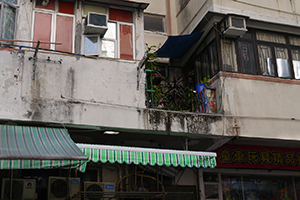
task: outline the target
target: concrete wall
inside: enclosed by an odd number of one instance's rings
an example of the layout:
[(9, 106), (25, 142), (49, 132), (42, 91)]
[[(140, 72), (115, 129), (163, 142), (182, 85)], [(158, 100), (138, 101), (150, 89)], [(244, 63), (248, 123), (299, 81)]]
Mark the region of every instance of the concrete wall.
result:
[[(218, 101), (219, 113), (223, 110), (225, 119), (224, 123), (227, 124), (225, 133), (230, 134), (248, 137), (271, 138), (299, 140), (300, 118), (300, 110), (296, 103), (300, 101), (300, 94), (294, 91), (300, 90), (300, 84), (296, 81), (283, 81), (278, 78), (266, 78), (262, 77), (245, 75), (245, 77), (222, 77), (213, 84), (217, 87), (217, 98), (219, 95)], [(235, 130), (230, 133), (229, 130)]]
[[(190, 0), (185, 7), (178, 15), (176, 19), (178, 26), (178, 33), (183, 34), (191, 33), (200, 21), (203, 20), (204, 16), (208, 11), (225, 14), (229, 13), (247, 16), (252, 20), (256, 20), (268, 22), (278, 24), (282, 24), (294, 26), (300, 26), (299, 17), (300, 4), (299, 1), (283, 0), (273, 0), (267, 1), (253, 0)], [(177, 1), (173, 1), (174, 4), (178, 3)]]
[(158, 48), (162, 46), (166, 40), (169, 32), (171, 32), (168, 30), (170, 19), (169, 21), (167, 12), (168, 14), (167, 0), (144, 0), (137, 0), (137, 2), (140, 2), (149, 3), (149, 6), (145, 9), (144, 13), (146, 14), (160, 16), (164, 18), (165, 28), (165, 32), (160, 32), (145, 30), (144, 34), (145, 36), (145, 43), (146, 43), (150, 46), (155, 46)]

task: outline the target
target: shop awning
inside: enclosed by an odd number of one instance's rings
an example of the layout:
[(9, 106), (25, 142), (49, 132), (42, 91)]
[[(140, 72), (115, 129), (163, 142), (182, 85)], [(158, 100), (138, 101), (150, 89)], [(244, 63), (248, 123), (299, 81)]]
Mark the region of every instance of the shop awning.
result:
[(142, 148), (132, 147), (114, 146), (102, 145), (80, 144), (76, 145), (81, 149), (83, 153), (89, 157), (90, 161), (106, 163), (106, 162), (123, 164), (122, 163), (130, 164), (155, 165), (163, 166), (161, 165), (171, 166), (171, 165), (175, 167), (179, 166), (184, 167), (205, 167), (203, 168), (209, 167), (214, 168), (216, 165), (216, 153), (208, 152), (189, 151), (169, 150), (162, 149)]
[(164, 44), (157, 52), (157, 57), (166, 58), (180, 58), (197, 42), (201, 37), (203, 33), (202, 32), (200, 33), (195, 33), (187, 35), (171, 36), (169, 36), (167, 40)]
[(87, 156), (83, 154), (70, 137), (68, 133), (65, 129), (24, 126), (0, 125), (0, 169), (31, 169), (40, 168), (63, 167), (70, 167), (75, 168), (88, 160)]

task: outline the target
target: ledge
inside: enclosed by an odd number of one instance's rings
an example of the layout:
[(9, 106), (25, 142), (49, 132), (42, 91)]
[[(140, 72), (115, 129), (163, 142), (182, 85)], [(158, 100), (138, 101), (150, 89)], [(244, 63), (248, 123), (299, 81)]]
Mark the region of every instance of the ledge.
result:
[(209, 85), (210, 85), (216, 81), (219, 77), (229, 77), (236, 78), (247, 79), (263, 81), (274, 82), (278, 83), (295, 84), (300, 85), (300, 80), (293, 79), (289, 79), (274, 77), (258, 75), (243, 74), (230, 72), (223, 72), (221, 71), (217, 74), (210, 80)]

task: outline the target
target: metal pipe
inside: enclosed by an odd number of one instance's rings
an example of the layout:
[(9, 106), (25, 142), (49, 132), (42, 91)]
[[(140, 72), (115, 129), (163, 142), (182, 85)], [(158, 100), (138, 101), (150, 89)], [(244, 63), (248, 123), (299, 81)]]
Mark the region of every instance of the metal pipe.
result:
[(13, 185), (13, 169), (11, 169), (11, 173), (10, 176), (11, 174), (10, 179), (10, 191), (9, 198), (12, 199), (12, 195)]
[(23, 48), (27, 48), (36, 49), (36, 47), (26, 46), (19, 46), (19, 53), (22, 53), (21, 49)]

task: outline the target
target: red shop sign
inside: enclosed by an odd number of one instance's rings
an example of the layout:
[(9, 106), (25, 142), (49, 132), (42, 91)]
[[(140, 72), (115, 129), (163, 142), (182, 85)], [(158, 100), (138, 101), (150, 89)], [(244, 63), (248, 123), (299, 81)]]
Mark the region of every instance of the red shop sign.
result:
[(275, 169), (279, 169), (300, 170), (300, 149), (282, 148), (278, 148), (255, 146), (251, 146), (229, 145), (224, 145), (217, 150), (217, 167), (243, 168), (258, 168)]

